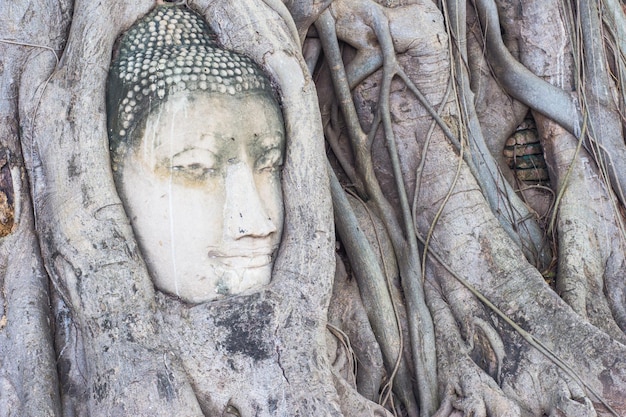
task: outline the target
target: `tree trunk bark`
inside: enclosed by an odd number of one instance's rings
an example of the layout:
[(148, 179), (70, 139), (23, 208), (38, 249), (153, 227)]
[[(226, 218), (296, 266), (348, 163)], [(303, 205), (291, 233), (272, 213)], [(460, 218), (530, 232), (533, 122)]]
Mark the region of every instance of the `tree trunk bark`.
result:
[[(623, 80), (611, 81), (604, 60), (599, 26), (625, 19), (611, 2), (611, 21), (601, 22), (596, 1), (582, 2), (585, 10), (571, 10), (561, 1), (457, 1), (439, 9), (429, 0), (366, 1), (190, 0), (181, 2), (204, 17), (223, 46), (251, 57), (269, 74), (280, 97), (288, 140), (282, 178), (285, 214), (284, 230), (270, 285), (253, 293), (192, 305), (155, 290), (112, 179), (106, 125), (106, 79), (118, 37), (157, 3), (152, 0), (106, 2), (28, 0), (0, 5), (0, 416), (391, 416), (455, 416), (626, 415), (626, 303), (624, 299), (625, 235), (620, 163), (606, 156), (623, 147), (623, 120), (616, 116)], [(543, 220), (504, 194), (519, 184), (502, 155), (504, 143), (531, 108), (552, 181), (540, 197), (555, 204)], [(533, 222), (535, 242), (553, 239), (553, 257), (523, 248), (514, 232), (527, 221)], [(334, 212), (341, 244), (336, 243), (325, 137), (330, 145), (329, 158), (341, 182), (333, 181)], [(344, 91), (331, 83), (331, 75), (345, 75)], [(550, 287), (541, 275), (555, 272), (557, 285)], [(340, 114), (338, 109), (356, 108), (358, 118)], [(523, 216), (509, 217), (511, 207), (522, 208)], [(332, 43), (337, 56), (319, 49)], [(357, 190), (345, 198), (341, 186)], [(347, 137), (362, 141), (354, 148)], [(470, 134), (479, 140), (468, 147)], [(345, 262), (335, 264), (337, 251)], [(541, 270), (526, 260), (534, 257)]]

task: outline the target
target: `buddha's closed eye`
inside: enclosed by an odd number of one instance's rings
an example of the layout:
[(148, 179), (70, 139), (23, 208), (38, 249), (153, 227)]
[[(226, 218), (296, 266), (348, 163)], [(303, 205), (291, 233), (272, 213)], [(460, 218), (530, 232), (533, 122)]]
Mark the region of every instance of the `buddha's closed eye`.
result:
[(255, 162), (255, 170), (262, 172), (273, 172), (277, 170), (282, 166), (283, 162), (283, 154), (282, 150), (278, 147), (274, 147), (265, 151)]
[(218, 171), (214, 168), (200, 163), (192, 163), (185, 165), (175, 165), (171, 167), (171, 171), (178, 175), (179, 175), (196, 179), (205, 179), (215, 174)]
[(165, 165), (169, 167), (170, 171), (175, 175), (185, 179), (198, 180), (204, 180), (214, 175), (218, 172), (217, 159), (214, 153), (205, 149), (192, 148), (185, 150), (174, 155)]

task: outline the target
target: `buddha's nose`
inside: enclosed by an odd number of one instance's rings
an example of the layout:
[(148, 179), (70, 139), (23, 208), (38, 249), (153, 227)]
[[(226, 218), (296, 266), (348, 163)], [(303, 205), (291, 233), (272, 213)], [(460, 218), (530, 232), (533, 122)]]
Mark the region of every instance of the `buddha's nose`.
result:
[(238, 162), (228, 166), (226, 175), (225, 188), (224, 229), (225, 235), (232, 239), (240, 239), (244, 237), (265, 237), (277, 231), (276, 227), (264, 207), (253, 177), (252, 168), (243, 162)]

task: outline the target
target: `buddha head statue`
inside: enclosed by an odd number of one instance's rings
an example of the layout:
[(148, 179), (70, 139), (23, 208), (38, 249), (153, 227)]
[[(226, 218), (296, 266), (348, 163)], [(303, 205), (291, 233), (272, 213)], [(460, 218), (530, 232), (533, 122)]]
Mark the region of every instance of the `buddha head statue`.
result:
[(284, 217), (280, 173), (284, 154), (285, 138), (282, 114), (268, 79), (258, 66), (247, 57), (219, 48), (209, 28), (202, 18), (184, 6), (162, 4), (131, 27), (122, 37), (109, 76), (107, 104), (109, 138), (115, 182), (155, 285), (160, 290), (191, 303), (206, 302), (226, 295), (252, 291), (270, 282), (274, 255), (280, 242)]

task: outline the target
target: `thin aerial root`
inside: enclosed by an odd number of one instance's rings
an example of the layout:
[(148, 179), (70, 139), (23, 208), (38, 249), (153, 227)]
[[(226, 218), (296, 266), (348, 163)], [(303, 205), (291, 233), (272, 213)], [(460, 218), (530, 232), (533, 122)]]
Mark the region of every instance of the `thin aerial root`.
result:
[(330, 323), (327, 323), (327, 328), (335, 337), (341, 344), (343, 348), (348, 359), (348, 366), (352, 374), (354, 381), (356, 380), (357, 370), (357, 363), (356, 356), (352, 348), (351, 343), (349, 338), (342, 330), (335, 326)]
[(4, 43), (19, 46), (31, 47), (36, 48), (40, 48), (45, 49), (50, 51), (54, 54), (56, 61), (57, 66), (59, 62), (59, 57), (56, 52), (56, 50), (51, 47), (44, 45), (35, 44), (18, 41), (14, 41), (6, 39), (0, 39), (0, 43)]
[[(421, 160), (416, 170), (416, 178), (414, 194), (414, 199), (412, 207), (412, 215), (415, 220), (417, 217), (417, 205), (421, 184), (421, 179), (431, 138), (434, 132), (434, 129), (437, 124), (435, 120), (433, 120), (429, 128), (423, 147)], [(438, 216), (436, 214), (434, 222), (432, 222), (427, 235), (425, 246), (422, 256), (422, 261), (421, 265), (422, 271), (426, 271), (426, 264), (429, 242), (435, 227)], [(457, 172), (444, 201), (447, 201), (453, 190), (459, 177), (460, 167), (462, 166), (461, 162), (463, 159), (463, 148), (461, 148), (460, 156)], [(452, 80), (449, 81), (448, 87), (439, 108), (438, 112), (442, 112), (445, 107), (453, 86)], [(414, 224), (414, 232), (418, 234), (417, 227), (417, 223)], [(445, 205), (441, 204), (441, 211)]]

